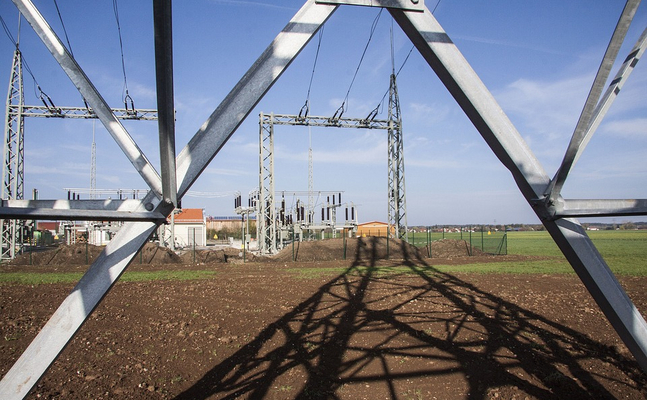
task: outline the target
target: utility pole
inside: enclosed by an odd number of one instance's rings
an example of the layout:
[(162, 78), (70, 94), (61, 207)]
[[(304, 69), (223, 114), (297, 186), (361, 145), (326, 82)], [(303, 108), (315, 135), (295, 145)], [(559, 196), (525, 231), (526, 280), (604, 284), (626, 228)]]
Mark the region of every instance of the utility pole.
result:
[(389, 231), (387, 235), (408, 241), (408, 232), (406, 212), (406, 199), (403, 144), (402, 129), (402, 124), (399, 99), (396, 82), (396, 76), (393, 72), (390, 79), (389, 98), (388, 119), (389, 123), (388, 132), (388, 226)]
[[(2, 177), (2, 200), (24, 200), (24, 117), (22, 112), (24, 106), (22, 64), (22, 55), (17, 45), (14, 54), (10, 81), (7, 99), (5, 126), (4, 159)], [(0, 250), (0, 260), (13, 259), (22, 244), (22, 234), (23, 220), (5, 219), (1, 221)]]

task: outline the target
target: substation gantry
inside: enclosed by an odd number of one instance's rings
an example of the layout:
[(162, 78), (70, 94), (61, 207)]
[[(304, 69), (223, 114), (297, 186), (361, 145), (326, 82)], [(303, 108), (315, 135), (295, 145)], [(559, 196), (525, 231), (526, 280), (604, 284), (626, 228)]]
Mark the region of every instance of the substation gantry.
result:
[[(376, 112), (372, 112), (367, 118), (348, 118), (336, 115), (329, 117), (302, 115), (266, 114), (261, 112), (259, 118), (259, 182), (257, 230), (260, 254), (272, 254), (279, 250), (286, 233), (277, 227), (286, 225), (283, 218), (277, 217), (274, 180), (274, 125), (283, 125), (334, 128), (380, 129), (388, 131), (387, 147), (388, 163), (388, 234), (407, 241), (408, 235), (406, 212), (406, 201), (402, 123), (395, 73), (390, 76), (388, 119), (375, 119)], [(341, 205), (341, 193), (339, 193), (339, 202), (335, 204), (335, 192), (331, 192), (333, 201), (331, 206), (328, 196), (326, 215), (322, 207), (322, 226), (310, 227), (306, 225), (313, 223), (314, 210), (308, 210), (308, 217), (297, 212), (297, 220), (304, 223), (299, 230), (303, 229), (315, 231), (335, 226), (336, 216), (336, 208)], [(349, 221), (347, 209), (346, 222), (343, 229), (356, 229), (355, 207), (351, 206), (352, 217)], [(285, 203), (283, 199), (281, 209), (285, 213)], [(334, 238), (336, 229), (332, 229)], [(330, 219), (330, 210), (333, 214)]]
[(128, 220), (95, 261), (20, 357), (0, 381), (0, 397), (4, 399), (22, 399), (27, 395), (117, 281), (138, 251), (166, 218), (227, 141), (294, 59), (339, 7), (347, 4), (386, 8), (471, 121), (496, 156), (510, 172), (521, 193), (534, 211), (643, 370), (647, 373), (647, 324), (577, 219), (594, 216), (647, 216), (647, 199), (606, 199), (572, 200), (561, 197), (561, 190), (568, 175), (603, 117), (625, 83), (647, 46), (647, 30), (645, 30), (605, 91), (604, 87), (621, 45), (639, 4), (639, 0), (628, 0), (608, 46), (562, 163), (553, 178), (548, 175), (527, 144), (451, 39), (422, 0), (308, 0), (243, 76), (176, 158), (173, 89), (171, 1), (167, 0), (153, 1), (158, 116), (161, 168), (158, 174), (35, 6), (28, 0), (12, 0), (122, 149), (131, 163), (151, 189), (144, 199), (115, 201), (78, 200), (67, 202), (8, 200), (0, 208), (0, 218), (17, 219)]
[[(81, 119), (98, 119), (96, 112), (88, 106), (84, 107), (61, 107), (54, 104), (50, 97), (41, 92), (40, 97), (44, 106), (32, 106), (24, 104), (23, 77), (23, 63), (21, 51), (16, 46), (13, 59), (6, 108), (2, 180), (2, 190), (1, 197), (3, 207), (14, 207), (24, 200), (24, 151), (25, 117)], [(8, 219), (0, 219), (0, 261), (13, 259), (21, 253), (28, 230), (36, 228), (28, 226), (32, 220)], [(110, 109), (115, 118), (122, 120), (157, 120), (157, 110), (135, 109), (134, 104), (130, 102), (125, 104), (126, 108), (120, 109)], [(41, 215), (38, 219), (47, 219)]]

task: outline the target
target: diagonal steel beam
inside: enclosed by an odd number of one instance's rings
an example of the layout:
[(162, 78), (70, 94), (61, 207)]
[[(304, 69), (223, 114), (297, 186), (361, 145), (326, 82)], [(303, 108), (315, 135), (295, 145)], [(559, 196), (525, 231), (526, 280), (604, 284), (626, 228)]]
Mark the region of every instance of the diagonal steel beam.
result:
[[(0, 399), (21, 399), (25, 397), (53, 362), (121, 275), (138, 251), (148, 239), (158, 225), (151, 222), (130, 222), (125, 224), (111, 241), (48, 321), (36, 337), (0, 382)], [(160, 201), (150, 192), (144, 202), (158, 203)], [(146, 211), (142, 206), (141, 212)]]
[(551, 212), (543, 202), (538, 201), (549, 182), (548, 176), (529, 148), (495, 100), (428, 9), (424, 13), (406, 12), (390, 8), (391, 14), (467, 115), (495, 154), (512, 174), (521, 192), (530, 204), (608, 319), (634, 356), (643, 370), (647, 372), (647, 323), (637, 310), (584, 230), (575, 219), (548, 219)]
[(562, 162), (554, 177), (546, 189), (545, 193), (549, 201), (554, 201), (560, 196), (562, 188), (576, 160), (581, 152), (580, 148), (588, 143), (587, 134), (593, 121), (595, 109), (614, 62), (640, 2), (640, 0), (627, 0), (597, 73), (572, 137)]
[[(136, 253), (140, 249), (158, 225), (152, 222), (132, 222), (125, 225), (92, 265), (77, 286), (61, 305), (28, 348), (0, 382), (0, 399), (23, 399), (44, 373), (123, 272)], [(267, 91), (337, 7), (327, 6), (316, 6), (313, 1), (308, 1), (219, 106), (178, 157), (183, 186), (178, 193), (178, 198), (182, 197), (253, 107)], [(142, 202), (143, 208), (135, 210), (143, 212), (153, 209), (164, 215), (169, 215), (173, 208), (153, 193), (149, 193)]]
[(178, 156), (177, 162), (178, 186), (178, 198), (182, 197), (246, 117), (315, 34), (321, 26), (332, 14), (338, 6), (316, 5), (314, 0), (308, 0), (257, 60), (216, 109)]
[(576, 163), (583, 151), (616, 98), (647, 48), (647, 29), (645, 29), (625, 60), (614, 78), (609, 85), (605, 93), (594, 111), (588, 128), (581, 138), (579, 146), (576, 146), (572, 152), (567, 152), (572, 159), (570, 169)]
[(161, 178), (155, 169), (135, 142), (112, 112), (106, 102), (74, 59), (37, 9), (30, 0), (12, 0), (20, 12), (26, 19), (87, 102), (91, 107), (107, 130), (145, 181), (154, 192), (161, 196), (162, 191)]

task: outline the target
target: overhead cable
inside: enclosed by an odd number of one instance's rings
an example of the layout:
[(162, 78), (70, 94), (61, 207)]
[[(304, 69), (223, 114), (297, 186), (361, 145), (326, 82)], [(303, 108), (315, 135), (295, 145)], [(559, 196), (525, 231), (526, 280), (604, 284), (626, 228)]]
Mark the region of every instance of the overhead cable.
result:
[(123, 74), (124, 82), (122, 93), (124, 104), (127, 111), (134, 111), (134, 102), (132, 98), (129, 94), (126, 72), (125, 64), (125, 60), (123, 48), (123, 43), (120, 22), (119, 18), (118, 5), (117, 0), (113, 0), (113, 9), (115, 17), (118, 32), (120, 49), (121, 57), (122, 70)]
[[(398, 77), (401, 71), (407, 62), (411, 54), (415, 47), (416, 46), (412, 45), (407, 55), (398, 70), (395, 74), (396, 78)], [(377, 107), (369, 114), (375, 116), (382, 107), (385, 99), (389, 92), (388, 88), (380, 101)], [(394, 58), (393, 35), (393, 31), (391, 27), (391, 42), (392, 74), (394, 70)], [(434, 7), (431, 14), (435, 14), (435, 12), (442, 0), (439, 0)]]
[(369, 45), (371, 41), (381, 14), (384, 9), (382, 7), (374, 20), (371, 27), (370, 34), (363, 52), (350, 84), (347, 92), (342, 104), (334, 114), (333, 119), (337, 118), (341, 118), (346, 109), (346, 105), (348, 101), (349, 95), (355, 80), (361, 66)]
[[(51, 99), (41, 88), (37, 81), (22, 52), (20, 52), (21, 56), (21, 60), (24, 68), (29, 74), (33, 80), (34, 88), (34, 92), (35, 96), (39, 98), (44, 102), (47, 107), (54, 107)], [(7, 36), (12, 43), (15, 47), (18, 52), (18, 46), (17, 42), (11, 33), (4, 20), (0, 15), (0, 21)]]
[(64, 34), (68, 47), (68, 49), (73, 58), (74, 58), (72, 47), (67, 33), (66, 28), (61, 15), (59, 7), (57, 3), (57, 0), (53, 0), (59, 19), (60, 23), (61, 23)]
[(310, 79), (308, 88), (307, 92), (306, 101), (304, 105), (299, 112), (299, 117), (306, 118), (309, 113), (310, 103), (309, 98), (310, 100), (310, 94), (313, 80), (317, 63), (323, 35), (325, 25), (322, 25), (319, 31), (318, 38), (318, 43), (314, 61)]

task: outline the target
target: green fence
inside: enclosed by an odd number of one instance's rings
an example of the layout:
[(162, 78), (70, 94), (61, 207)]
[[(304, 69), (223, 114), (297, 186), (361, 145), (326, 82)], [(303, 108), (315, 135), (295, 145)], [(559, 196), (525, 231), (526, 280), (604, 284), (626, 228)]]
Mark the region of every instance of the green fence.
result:
[(408, 234), (409, 243), (419, 247), (423, 247), (427, 246), (434, 241), (446, 239), (457, 240), (465, 240), (471, 250), (471, 255), (475, 255), (474, 248), (483, 253), (497, 255), (503, 255), (507, 254), (507, 236), (505, 228), (503, 230), (499, 230), (486, 226), (460, 227), (456, 228), (440, 227), (435, 226), (422, 229), (411, 229)]
[[(471, 255), (477, 255), (481, 253), (496, 255), (507, 255), (507, 236), (505, 227), (502, 229), (497, 229), (491, 226), (483, 225), (464, 227), (453, 227), (437, 226), (422, 228), (411, 228), (408, 233), (408, 243), (419, 247), (423, 247), (427, 246), (434, 241), (445, 239), (458, 240), (464, 240), (469, 246)], [(384, 229), (377, 229), (373, 232), (369, 231), (364, 232), (366, 236), (375, 236), (384, 237), (386, 232)], [(321, 232), (310, 234), (306, 233), (303, 239), (310, 240), (318, 240), (322, 239)], [(331, 230), (325, 230), (323, 237), (325, 240), (333, 237)], [(336, 237), (339, 238), (345, 237), (348, 233), (337, 232)]]

